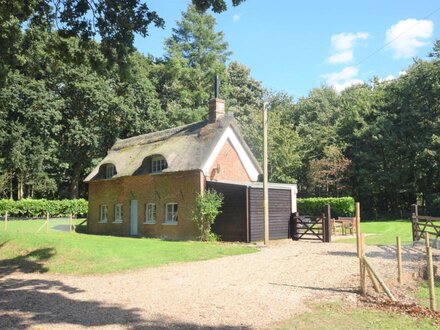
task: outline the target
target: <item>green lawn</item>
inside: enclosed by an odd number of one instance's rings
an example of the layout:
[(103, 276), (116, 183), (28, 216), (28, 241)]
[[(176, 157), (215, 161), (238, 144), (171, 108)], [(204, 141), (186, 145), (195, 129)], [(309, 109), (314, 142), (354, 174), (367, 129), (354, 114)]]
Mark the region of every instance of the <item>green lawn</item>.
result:
[(0, 274), (4, 274), (15, 270), (81, 274), (103, 273), (157, 266), (169, 263), (211, 259), (224, 256), (256, 252), (257, 249), (236, 244), (216, 243), (209, 243), (193, 241), (167, 241), (159, 239), (135, 238), (130, 238), (81, 234), (56, 231), (57, 226), (56, 222), (51, 220), (51, 228), (47, 235), (44, 229), (39, 233), (35, 233), (44, 222), (43, 220), (32, 220), (30, 221), (9, 221), (8, 231), (3, 231), (3, 223), (0, 224)]
[(417, 320), (405, 315), (401, 315), (368, 308), (351, 308), (344, 307), (341, 303), (336, 302), (332, 303), (317, 303), (311, 304), (312, 311), (305, 313), (287, 321), (280, 325), (277, 329), (293, 329), (297, 330), (308, 329), (326, 329), (339, 330), (348, 329), (352, 330), (361, 329), (396, 329), (407, 330), (426, 329), (424, 330), (438, 329), (430, 319), (425, 319)]
[[(402, 243), (408, 243), (412, 242), (412, 235), (411, 222), (408, 220), (391, 220), (389, 221), (371, 221), (361, 222), (361, 232), (366, 234), (366, 244), (375, 245), (396, 245), (396, 236), (400, 236)], [(350, 243), (355, 243), (355, 238), (348, 239), (338, 240), (335, 242)]]
[[(423, 281), (420, 288), (418, 292), (417, 298), (421, 305), (428, 307), (430, 306), (429, 295), (429, 290), (427, 281)], [(438, 281), (435, 281), (435, 294), (437, 307), (437, 311), (439, 309), (438, 307), (440, 303), (440, 281), (436, 280)]]

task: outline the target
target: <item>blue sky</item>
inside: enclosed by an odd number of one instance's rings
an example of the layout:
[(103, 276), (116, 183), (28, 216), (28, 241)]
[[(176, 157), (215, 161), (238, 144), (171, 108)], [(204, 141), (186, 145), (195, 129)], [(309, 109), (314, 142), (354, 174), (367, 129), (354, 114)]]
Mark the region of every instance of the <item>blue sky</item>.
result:
[[(362, 81), (369, 81), (374, 75), (386, 79), (391, 79), (402, 73), (415, 57), (425, 58), (432, 48), (434, 40), (440, 39), (440, 2), (436, 0), (370, 0), (366, 1), (340, 0), (275, 0), (271, 1), (255, 0), (247, 0), (238, 7), (232, 7), (230, 0), (226, 0), (230, 6), (226, 12), (214, 15), (218, 21), (217, 30), (225, 31), (225, 37), (233, 54), (230, 60), (236, 60), (251, 68), (253, 77), (261, 81), (264, 86), (273, 90), (286, 92), (296, 97), (306, 96), (312, 88), (327, 84), (341, 90), (348, 85)], [(189, 0), (148, 0), (149, 8), (157, 11), (166, 21), (165, 29), (150, 28), (150, 35), (146, 38), (136, 37), (135, 45), (141, 52), (159, 57), (163, 55), (163, 43), (165, 38), (171, 35), (175, 22), (181, 18), (181, 12), (186, 9)]]

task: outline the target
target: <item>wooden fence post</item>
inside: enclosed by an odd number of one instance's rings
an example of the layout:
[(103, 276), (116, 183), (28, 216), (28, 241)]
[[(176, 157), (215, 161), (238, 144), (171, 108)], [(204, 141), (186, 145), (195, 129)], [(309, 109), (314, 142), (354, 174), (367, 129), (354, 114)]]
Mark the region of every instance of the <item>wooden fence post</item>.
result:
[(400, 236), (397, 236), (396, 239), (396, 243), (397, 247), (396, 251), (397, 255), (398, 276), (398, 283), (401, 284), (403, 283), (402, 274), (402, 264), (401, 247), (401, 243)]
[(357, 250), (357, 254), (358, 258), (361, 258), (360, 249), (360, 243), (361, 245), (360, 238), (360, 232), (361, 234), (360, 225), (360, 203), (358, 202), (356, 202), (356, 234)]
[(427, 256), (428, 276), (428, 281), (429, 291), (430, 299), (429, 297), (430, 303), (430, 308), (432, 311), (436, 311), (436, 303), (434, 277), (433, 267), (432, 254), (432, 249), (429, 245), (426, 250)]
[(71, 234), (72, 230), (72, 214), (69, 214), (69, 231)]
[(416, 241), (420, 239), (420, 237), (418, 234), (418, 205), (416, 204), (412, 204), (411, 207), (411, 217), (412, 227), (413, 241)]
[(331, 208), (329, 204), (326, 204), (324, 207), (324, 241), (327, 242), (331, 242)]
[(8, 225), (8, 213), (6, 210), (4, 220), (4, 231), (7, 231)]
[(299, 216), (299, 212), (296, 212), (292, 214), (292, 219), (291, 229), (292, 239), (294, 240), (298, 240), (298, 226), (297, 219)]
[(366, 287), (366, 269), (364, 261), (365, 253), (365, 234), (361, 233), (363, 234), (360, 234), (360, 253), (361, 257), (359, 259), (360, 265), (361, 285), (361, 289), (362, 295), (366, 295), (367, 290)]
[(45, 222), (46, 228), (46, 233), (48, 233), (49, 219), (49, 213), (47, 213), (46, 216), (46, 224)]

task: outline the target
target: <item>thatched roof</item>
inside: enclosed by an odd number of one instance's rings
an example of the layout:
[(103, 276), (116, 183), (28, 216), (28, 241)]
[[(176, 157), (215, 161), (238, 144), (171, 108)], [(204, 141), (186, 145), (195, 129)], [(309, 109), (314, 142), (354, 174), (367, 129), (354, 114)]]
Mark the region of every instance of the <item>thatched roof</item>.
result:
[(243, 139), (240, 131), (233, 116), (227, 114), (215, 122), (204, 121), (156, 132), (124, 139), (118, 139), (109, 151), (107, 155), (93, 171), (86, 177), (85, 181), (87, 182), (93, 179), (99, 178), (100, 169), (103, 164), (113, 164), (116, 168), (116, 174), (113, 178), (136, 175), (142, 173), (143, 162), (147, 157), (155, 155), (161, 155), (166, 159), (168, 166), (163, 172), (175, 172), (202, 169), (217, 143), (227, 128), (231, 127), (251, 160), (261, 174), (261, 169), (256, 159)]

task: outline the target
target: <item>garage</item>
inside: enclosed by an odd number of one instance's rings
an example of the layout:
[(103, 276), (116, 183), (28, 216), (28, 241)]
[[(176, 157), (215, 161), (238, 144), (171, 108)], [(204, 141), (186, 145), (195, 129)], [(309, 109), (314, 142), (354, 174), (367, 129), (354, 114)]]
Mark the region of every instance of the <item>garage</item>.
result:
[[(212, 226), (212, 231), (221, 237), (222, 241), (234, 241), (249, 242), (262, 241), (264, 237), (263, 187), (261, 182), (229, 182), (207, 181), (207, 188), (212, 189), (224, 195), (224, 201), (220, 213)], [(296, 212), (296, 200), (297, 188), (296, 184), (290, 184), (268, 183), (269, 201), (269, 238), (272, 240), (290, 238), (289, 225), (291, 213)]]

